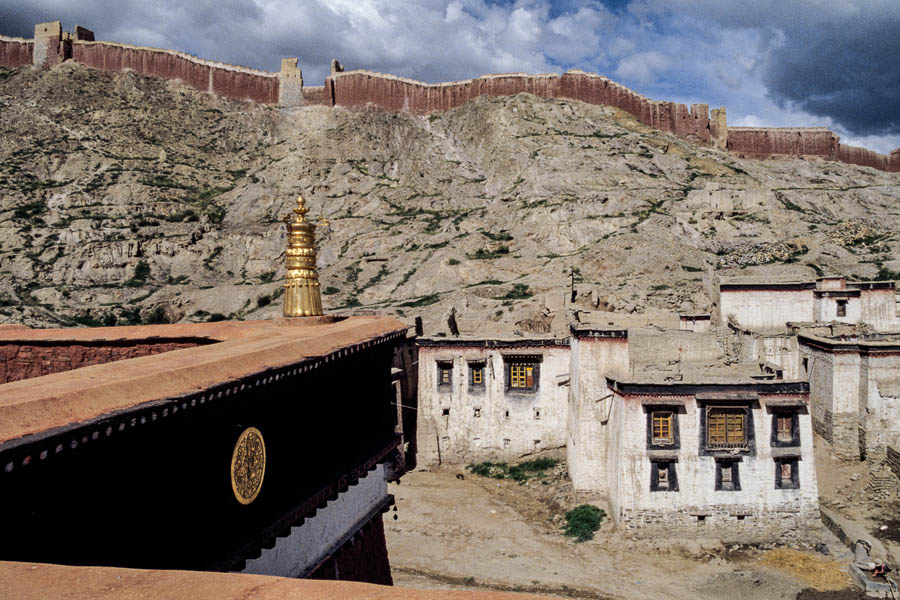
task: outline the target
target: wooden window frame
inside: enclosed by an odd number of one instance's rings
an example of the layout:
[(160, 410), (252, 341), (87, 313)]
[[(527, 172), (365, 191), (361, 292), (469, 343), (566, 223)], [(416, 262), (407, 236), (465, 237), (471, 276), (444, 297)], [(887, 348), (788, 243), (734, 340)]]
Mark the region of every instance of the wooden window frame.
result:
[[(709, 450), (743, 450), (749, 447), (748, 414), (749, 408), (744, 406), (707, 405), (705, 408), (706, 426), (705, 448)], [(720, 425), (718, 417), (719, 413), (723, 417)], [(738, 421), (741, 427), (734, 427)], [(740, 433), (739, 440), (737, 434), (738, 430)]]
[[(772, 430), (771, 435), (771, 446), (780, 448), (789, 447), (799, 447), (801, 444), (800, 440), (799, 421), (799, 409), (777, 409), (772, 412), (771, 426)], [(789, 429), (790, 437), (783, 437), (784, 430), (783, 426), (786, 420), (789, 425)]]
[[(675, 416), (675, 412), (671, 410), (655, 410), (651, 412), (650, 420), (651, 424), (651, 444), (654, 446), (669, 446), (674, 445), (675, 441), (674, 424)], [(665, 432), (668, 435), (661, 435)], [(659, 423), (659, 429), (656, 427)], [(658, 430), (660, 435), (657, 435)]]
[[(665, 459), (655, 460), (651, 459), (650, 464), (650, 492), (678, 492), (678, 485), (676, 465), (678, 461), (671, 459)], [(660, 472), (665, 472), (666, 485), (663, 487), (660, 482)]]
[(740, 474), (739, 468), (740, 460), (716, 460), (715, 491), (725, 491), (729, 492), (736, 491), (741, 491)]
[[(800, 489), (799, 470), (799, 456), (793, 456), (787, 457), (776, 458), (774, 462), (775, 468), (775, 489)], [(783, 468), (785, 463), (789, 464), (791, 470), (790, 474), (791, 476), (790, 480), (785, 481), (783, 476), (784, 474)]]
[(528, 393), (537, 391), (539, 387), (540, 365), (540, 357), (535, 357), (535, 360), (530, 360), (526, 357), (515, 356), (517, 357), (504, 359), (504, 366), (506, 381), (506, 391), (516, 393)]
[(468, 379), (469, 387), (475, 389), (480, 390), (485, 388), (486, 362), (482, 361), (473, 361), (468, 363), (468, 370), (469, 368)]
[(447, 389), (452, 388), (453, 372), (453, 363), (450, 361), (436, 361), (437, 371), (437, 387), (440, 389)]

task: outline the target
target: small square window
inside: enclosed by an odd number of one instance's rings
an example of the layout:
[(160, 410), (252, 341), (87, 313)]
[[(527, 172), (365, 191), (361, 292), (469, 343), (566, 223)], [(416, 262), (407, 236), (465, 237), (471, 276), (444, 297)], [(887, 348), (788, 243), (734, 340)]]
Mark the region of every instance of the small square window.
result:
[(504, 414), (504, 418), (508, 418), (507, 419), (510, 417), (509, 410), (505, 410)]
[(477, 417), (475, 418), (481, 417), (481, 408), (474, 408), (474, 417)]
[(442, 416), (449, 416), (450, 412), (450, 408), (443, 408), (442, 411)]
[(534, 411), (534, 419), (536, 420), (540, 420), (541, 418), (541, 413), (540, 409), (535, 408)]
[(844, 317), (846, 316), (848, 300), (836, 300), (836, 316), (840, 317)]

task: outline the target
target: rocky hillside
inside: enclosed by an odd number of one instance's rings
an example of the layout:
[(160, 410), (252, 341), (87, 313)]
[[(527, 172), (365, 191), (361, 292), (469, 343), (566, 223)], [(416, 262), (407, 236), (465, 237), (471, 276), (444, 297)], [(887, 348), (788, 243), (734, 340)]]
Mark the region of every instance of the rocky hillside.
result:
[(743, 160), (648, 129), (614, 109), (526, 95), (479, 99), (447, 113), (428, 117), (315, 107), (284, 110), (222, 100), (176, 84), (129, 74), (107, 74), (66, 62), (47, 71), (29, 68), (0, 72), (0, 321), (52, 326), (268, 317), (279, 315), (284, 241), (282, 218), (302, 192), (314, 216), (328, 218), (318, 237), (325, 308), (332, 311), (371, 310), (425, 318), (428, 333), (444, 329), (452, 308), (464, 330), (544, 331), (565, 321), (561, 299), (574, 293), (580, 309), (627, 313), (711, 310), (717, 276), (813, 277), (826, 271), (863, 279), (900, 277), (900, 175), (831, 162)]

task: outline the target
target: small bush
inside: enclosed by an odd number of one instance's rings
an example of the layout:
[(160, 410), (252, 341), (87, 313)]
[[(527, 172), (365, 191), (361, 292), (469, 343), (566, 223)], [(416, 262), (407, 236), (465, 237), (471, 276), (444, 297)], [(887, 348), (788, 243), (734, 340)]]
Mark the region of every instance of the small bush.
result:
[(535, 460), (527, 461), (513, 465), (505, 463), (484, 462), (470, 465), (466, 468), (476, 475), (497, 479), (511, 479), (519, 482), (523, 482), (530, 478), (542, 475), (543, 472), (556, 466), (560, 461), (556, 459), (546, 458), (540, 458)]
[(518, 283), (514, 285), (513, 289), (502, 296), (495, 297), (494, 299), (501, 300), (511, 300), (531, 298), (533, 296), (527, 284)]
[(405, 302), (398, 305), (400, 307), (420, 307), (430, 305), (438, 302), (440, 298), (438, 293), (434, 293), (429, 295), (423, 296), (417, 299)]
[(509, 254), (509, 246), (502, 245), (494, 250), (482, 249), (478, 249), (472, 257), (475, 259), (494, 259)]
[(447, 263), (448, 265), (452, 266), (459, 265), (460, 263), (460, 261), (454, 258), (450, 258)]
[(605, 511), (593, 505), (583, 504), (566, 513), (565, 517), (567, 525), (564, 528), (564, 534), (570, 537), (574, 537), (576, 542), (583, 542), (592, 539), (594, 534), (600, 527), (605, 516)]
[(339, 293), (341, 291), (337, 288), (332, 286), (328, 286), (323, 290), (323, 294), (327, 295), (331, 295)]

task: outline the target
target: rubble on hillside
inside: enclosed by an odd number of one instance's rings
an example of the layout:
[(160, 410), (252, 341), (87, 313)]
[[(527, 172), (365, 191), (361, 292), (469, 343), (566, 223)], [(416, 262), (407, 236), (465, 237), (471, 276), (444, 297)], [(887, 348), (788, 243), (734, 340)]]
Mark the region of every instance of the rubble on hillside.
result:
[(777, 262), (794, 262), (798, 256), (807, 253), (807, 246), (791, 242), (764, 242), (762, 243), (752, 243), (744, 244), (720, 251), (720, 257), (718, 261), (718, 267), (742, 267), (767, 264)]

